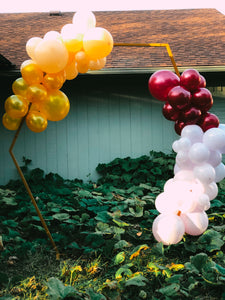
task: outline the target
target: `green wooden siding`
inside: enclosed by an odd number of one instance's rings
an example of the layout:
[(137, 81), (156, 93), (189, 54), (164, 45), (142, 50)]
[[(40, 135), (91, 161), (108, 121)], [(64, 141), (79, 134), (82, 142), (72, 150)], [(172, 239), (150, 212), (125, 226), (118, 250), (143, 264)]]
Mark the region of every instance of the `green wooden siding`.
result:
[[(107, 78), (101, 77), (93, 81), (91, 76), (69, 82), (64, 89), (71, 102), (71, 108), (68, 116), (60, 122), (49, 122), (48, 129), (41, 133), (33, 133), (24, 125), (17, 141), (14, 152), (21, 166), (23, 156), (32, 160), (31, 168), (41, 168), (47, 173), (51, 172), (57, 173), (65, 178), (72, 179), (77, 178), (85, 180), (96, 180), (97, 176), (95, 169), (98, 163), (107, 163), (117, 157), (138, 157), (147, 153), (151, 150), (171, 152), (173, 141), (178, 138), (173, 129), (174, 123), (169, 121), (164, 118), (161, 111), (163, 103), (152, 98), (147, 89), (147, 81), (148, 77), (142, 78), (143, 81), (132, 78), (124, 82), (123, 78)], [(0, 124), (0, 184), (6, 184), (10, 179), (18, 176), (14, 165), (9, 154), (8, 150), (15, 133), (7, 130)], [(225, 103), (220, 96), (215, 98), (212, 111), (221, 119), (221, 123), (225, 123)], [(4, 99), (1, 105), (1, 116), (4, 112)]]

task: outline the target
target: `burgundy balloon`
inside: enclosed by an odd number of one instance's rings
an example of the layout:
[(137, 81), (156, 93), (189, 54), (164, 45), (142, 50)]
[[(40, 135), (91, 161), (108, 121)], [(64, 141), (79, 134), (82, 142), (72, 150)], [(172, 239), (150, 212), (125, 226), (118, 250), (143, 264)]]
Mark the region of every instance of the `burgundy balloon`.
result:
[(168, 96), (168, 101), (171, 106), (175, 109), (182, 110), (186, 108), (190, 105), (191, 93), (187, 90), (180, 86), (176, 86), (169, 91)]
[(182, 111), (180, 115), (180, 119), (185, 122), (192, 122), (192, 124), (197, 122), (200, 119), (201, 115), (201, 110), (194, 107), (190, 107), (188, 110)]
[(182, 129), (186, 126), (185, 122), (179, 120), (178, 119), (175, 123), (174, 127), (175, 131), (178, 135), (182, 135), (181, 134)]
[(197, 90), (201, 81), (201, 79), (200, 75), (198, 71), (194, 69), (187, 69), (181, 74), (180, 79), (180, 85), (192, 92), (193, 91)]
[(198, 123), (198, 124), (202, 129), (204, 132), (211, 128), (218, 127), (219, 125), (219, 121), (218, 117), (214, 114), (208, 112), (203, 115)]
[(179, 119), (179, 111), (175, 110), (168, 102), (166, 102), (163, 107), (162, 112), (165, 118), (171, 121), (175, 121)]
[(206, 112), (212, 107), (213, 103), (213, 98), (211, 93), (208, 89), (204, 88), (199, 88), (197, 91), (192, 94), (192, 96), (191, 101), (193, 105), (197, 108), (201, 109), (202, 112)]
[(159, 70), (152, 74), (150, 78), (149, 77), (148, 86), (149, 90), (153, 97), (157, 99), (162, 101), (166, 101), (167, 99), (168, 94), (171, 89), (176, 86), (179, 85), (180, 81), (179, 77), (174, 73), (172, 71), (166, 70)]
[(200, 81), (199, 88), (202, 88), (200, 87), (205, 88), (206, 86), (206, 79), (204, 78), (205, 77), (200, 74)]

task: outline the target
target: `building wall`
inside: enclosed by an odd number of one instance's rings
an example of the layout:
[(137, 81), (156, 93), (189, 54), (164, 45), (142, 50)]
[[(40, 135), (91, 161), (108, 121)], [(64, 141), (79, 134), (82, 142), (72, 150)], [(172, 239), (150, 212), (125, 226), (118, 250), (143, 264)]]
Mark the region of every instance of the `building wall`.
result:
[[(71, 104), (70, 112), (64, 120), (57, 122), (49, 122), (48, 128), (42, 133), (31, 132), (24, 123), (13, 152), (21, 166), (23, 157), (32, 159), (31, 168), (41, 168), (47, 173), (51, 172), (56, 173), (65, 178), (71, 179), (96, 180), (98, 176), (95, 170), (98, 163), (107, 163), (117, 157), (137, 157), (147, 154), (152, 150), (167, 152), (171, 152), (173, 141), (178, 138), (173, 128), (174, 123), (169, 121), (164, 118), (161, 111), (163, 103), (152, 98), (147, 88), (148, 76), (125, 75), (121, 76), (111, 75), (87, 75), (65, 83), (63, 90), (70, 100)], [(5, 184), (12, 178), (18, 178), (17, 172), (8, 151), (15, 133), (7, 130), (0, 124), (0, 184)], [(221, 123), (225, 123), (225, 105), (218, 91), (212, 111), (221, 118)], [(11, 93), (11, 85), (14, 79), (10, 78), (4, 86), (4, 99), (1, 99), (1, 116), (4, 112), (4, 101)]]

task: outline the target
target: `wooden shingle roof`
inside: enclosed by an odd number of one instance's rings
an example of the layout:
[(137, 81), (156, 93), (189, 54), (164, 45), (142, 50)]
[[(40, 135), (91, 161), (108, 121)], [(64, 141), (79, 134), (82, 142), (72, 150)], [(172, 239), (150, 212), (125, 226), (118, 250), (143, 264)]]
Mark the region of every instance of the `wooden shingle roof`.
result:
[[(184, 68), (191, 67), (198, 67), (207, 69), (221, 69), (225, 70), (225, 16), (215, 9), (185, 9), (181, 10), (163, 10), (141, 11), (116, 11), (94, 12), (97, 22), (97, 26), (106, 28), (112, 35), (116, 43), (122, 42), (133, 43), (169, 43), (178, 67)], [(73, 12), (59, 13), (61, 14), (49, 13), (15, 13), (11, 14), (5, 13), (0, 14), (1, 32), (0, 54), (4, 57), (19, 69), (22, 62), (28, 58), (25, 48), (26, 43), (29, 38), (36, 36), (43, 37), (45, 33), (51, 30), (60, 31), (63, 25), (72, 22)], [(155, 69), (171, 67), (171, 62), (165, 48), (119, 47), (115, 47), (107, 60), (106, 69), (142, 69), (144, 68)]]

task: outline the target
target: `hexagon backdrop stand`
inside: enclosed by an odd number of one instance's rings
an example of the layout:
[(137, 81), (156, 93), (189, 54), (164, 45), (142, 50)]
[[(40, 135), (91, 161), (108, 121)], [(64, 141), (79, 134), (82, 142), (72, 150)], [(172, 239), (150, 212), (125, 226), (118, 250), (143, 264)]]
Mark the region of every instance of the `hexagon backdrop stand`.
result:
[[(39, 218), (40, 218), (41, 223), (53, 247), (53, 248), (56, 252), (56, 259), (60, 259), (60, 254), (58, 249), (53, 239), (51, 234), (38, 206), (30, 188), (18, 163), (15, 156), (14, 157), (13, 149), (14, 147), (24, 122), (27, 115), (25, 116), (24, 116), (16, 132), (11, 145), (9, 149), (9, 152), (23, 183), (28, 193), (30, 198)], [(173, 66), (176, 74), (180, 77), (180, 74), (177, 67), (170, 47), (169, 44), (163, 43), (114, 43), (114, 47), (165, 47), (169, 56)], [(28, 111), (29, 113), (29, 108)]]

